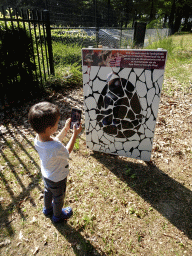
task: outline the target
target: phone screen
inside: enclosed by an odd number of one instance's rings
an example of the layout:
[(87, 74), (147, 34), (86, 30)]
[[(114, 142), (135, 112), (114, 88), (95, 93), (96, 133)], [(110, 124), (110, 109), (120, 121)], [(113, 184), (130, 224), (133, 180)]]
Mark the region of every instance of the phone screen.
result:
[(80, 124), (81, 120), (81, 115), (82, 111), (78, 109), (72, 109), (71, 116), (71, 127), (69, 128), (73, 129), (73, 126), (75, 123), (76, 127), (77, 128), (78, 128)]

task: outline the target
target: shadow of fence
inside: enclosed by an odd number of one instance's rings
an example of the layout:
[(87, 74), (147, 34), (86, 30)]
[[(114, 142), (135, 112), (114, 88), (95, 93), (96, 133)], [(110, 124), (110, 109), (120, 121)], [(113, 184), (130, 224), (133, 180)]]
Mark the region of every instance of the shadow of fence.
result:
[[(0, 162), (1, 166), (0, 173), (0, 186), (2, 190), (0, 198), (0, 230), (6, 229), (6, 233), (10, 236), (14, 234), (14, 221), (17, 217), (15, 213), (19, 214), (21, 219), (25, 220), (27, 218), (27, 214), (22, 207), (22, 202), (25, 200), (29, 200), (32, 207), (37, 207), (36, 200), (32, 194), (33, 190), (36, 189), (40, 192), (43, 192), (40, 183), (41, 180), (40, 167), (37, 161), (39, 158), (32, 142), (34, 138), (34, 133), (27, 128), (29, 127), (21, 127), (10, 123), (8, 124), (4, 124), (4, 131), (0, 133), (0, 139), (1, 143), (0, 152)], [(68, 224), (61, 225), (52, 223), (60, 234), (70, 243), (75, 255), (92, 255), (105, 256), (106, 254), (100, 250), (99, 251), (93, 246), (91, 242), (84, 237), (78, 229), (77, 230)], [(81, 250), (80, 252), (78, 247), (79, 245)]]
[(0, 226), (6, 228), (9, 235), (13, 234), (13, 229), (11, 223), (14, 219), (12, 215), (13, 210), (17, 211), (21, 218), (25, 219), (26, 213), (22, 210), (20, 206), (23, 200), (30, 197), (30, 202), (33, 207), (36, 207), (35, 200), (31, 197), (31, 193), (36, 187), (39, 191), (43, 191), (39, 183), (41, 177), (39, 164), (37, 162), (36, 154), (34, 146), (32, 142), (30, 141), (29, 136), (26, 136), (25, 131), (18, 126), (13, 126), (10, 124), (4, 124), (4, 131), (0, 133), (0, 139), (1, 143), (0, 152), (0, 162), (1, 166), (0, 175), (1, 192), (0, 211)]

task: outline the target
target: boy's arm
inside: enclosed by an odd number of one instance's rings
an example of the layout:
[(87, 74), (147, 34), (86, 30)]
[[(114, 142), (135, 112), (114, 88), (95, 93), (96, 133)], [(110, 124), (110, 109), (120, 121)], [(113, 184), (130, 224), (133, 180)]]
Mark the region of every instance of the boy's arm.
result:
[(64, 137), (65, 137), (67, 133), (70, 128), (71, 118), (67, 119), (64, 127), (61, 131), (61, 132), (55, 137), (59, 139), (59, 141), (62, 141)]
[(73, 133), (71, 138), (66, 147), (69, 153), (70, 154), (73, 149), (76, 139), (78, 135), (82, 130), (82, 128), (81, 124), (80, 124), (79, 128), (76, 128), (74, 123), (73, 129)]

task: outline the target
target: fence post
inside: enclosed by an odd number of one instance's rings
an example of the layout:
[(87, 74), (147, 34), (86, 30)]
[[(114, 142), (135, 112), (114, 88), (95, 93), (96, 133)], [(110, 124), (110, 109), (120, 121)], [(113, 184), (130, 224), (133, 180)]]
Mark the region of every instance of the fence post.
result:
[(122, 46), (122, 24), (121, 26), (120, 39), (120, 49)]
[(146, 23), (135, 22), (134, 27), (134, 46), (139, 47), (143, 47), (144, 43), (145, 35), (146, 27)]
[(49, 12), (48, 10), (44, 10), (43, 13), (43, 15), (45, 23), (46, 29), (47, 39), (48, 51), (49, 57), (50, 73), (53, 75), (55, 75), (54, 68), (53, 56), (52, 43), (51, 36), (50, 21), (50, 17)]
[(95, 21), (96, 35), (96, 47), (98, 47), (99, 41), (99, 29), (98, 20), (97, 13), (98, 15), (97, 10), (97, 0), (94, 0), (95, 15)]

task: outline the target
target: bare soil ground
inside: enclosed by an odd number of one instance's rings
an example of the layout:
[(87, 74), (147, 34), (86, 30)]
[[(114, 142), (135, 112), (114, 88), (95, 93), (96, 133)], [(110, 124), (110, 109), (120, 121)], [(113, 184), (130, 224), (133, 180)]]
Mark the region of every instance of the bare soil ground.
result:
[[(186, 94), (179, 88), (177, 81), (169, 81), (165, 79), (164, 86), (170, 86), (170, 82), (175, 85), (175, 90), (171, 96), (162, 93), (153, 147), (152, 157), (149, 163), (133, 159), (109, 155), (91, 151), (86, 148), (85, 133), (81, 135), (70, 158), (71, 171), (68, 180), (67, 192), (65, 205), (70, 205), (73, 209), (75, 215), (67, 222), (60, 224), (53, 224), (51, 220), (42, 215), (43, 199), (43, 185), (40, 174), (39, 159), (33, 145), (34, 133), (30, 128), (27, 119), (28, 110), (35, 101), (9, 113), (1, 114), (0, 150), (1, 148), (0, 165), (0, 255), (7, 255), (95, 255), (153, 255), (188, 255), (192, 255), (192, 135), (192, 93), (190, 89)], [(61, 120), (66, 120), (70, 115), (71, 107), (77, 106), (83, 110), (83, 90), (81, 89), (69, 90), (58, 93), (54, 93), (48, 98), (54, 103), (59, 105), (62, 113)], [(71, 137), (69, 133), (65, 142)], [(61, 121), (60, 127), (65, 123)]]

